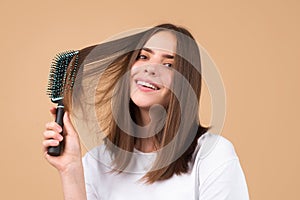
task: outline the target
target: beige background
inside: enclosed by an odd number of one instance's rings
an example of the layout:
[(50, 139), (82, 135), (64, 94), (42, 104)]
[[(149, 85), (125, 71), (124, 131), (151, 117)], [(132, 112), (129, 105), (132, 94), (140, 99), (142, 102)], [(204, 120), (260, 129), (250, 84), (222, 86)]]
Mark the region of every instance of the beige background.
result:
[(227, 98), (227, 113), (225, 125), (222, 134), (233, 142), (240, 158), (248, 183), (251, 200), (265, 200), (300, 199), (299, 189), (300, 183), (299, 163), (300, 143), (299, 129), (300, 97), (300, 4), (298, 0), (249, 0), (203, 1), (199, 0), (169, 1), (154, 0), (148, 1), (116, 1), (112, 0), (62, 1), (55, 0), (41, 1), (36, 0), (16, 1), (1, 0), (0, 7), (1, 19), (0, 43), (1, 69), (0, 77), (1, 97), (1, 114), (0, 199), (63, 199), (58, 173), (42, 158), (41, 145), (44, 124), (51, 119), (48, 110), (51, 104), (45, 93), (50, 63), (56, 53), (70, 49), (79, 49), (99, 42), (114, 34), (133, 28), (149, 26), (164, 22), (170, 22), (186, 26), (193, 32), (199, 43), (206, 48), (218, 66), (226, 88)]

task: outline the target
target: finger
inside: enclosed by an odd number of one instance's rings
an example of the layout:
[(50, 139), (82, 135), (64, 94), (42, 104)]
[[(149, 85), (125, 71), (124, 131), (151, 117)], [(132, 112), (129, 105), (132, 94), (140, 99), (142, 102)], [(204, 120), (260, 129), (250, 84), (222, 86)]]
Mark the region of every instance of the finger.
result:
[(44, 140), (42, 143), (43, 146), (45, 151), (47, 151), (48, 147), (53, 146), (58, 146), (59, 145), (59, 141), (57, 140), (52, 139), (48, 140)]
[(46, 140), (50, 139), (54, 139), (60, 141), (64, 140), (63, 139), (63, 136), (59, 133), (51, 130), (48, 130), (43, 133), (45, 141)]
[(67, 133), (67, 134), (72, 135), (76, 135), (76, 132), (70, 119), (69, 114), (68, 112), (65, 112), (63, 120), (64, 122), (64, 127)]
[(46, 126), (46, 130), (50, 130), (58, 132), (62, 132), (62, 129), (60, 125), (55, 122), (48, 122), (50, 123), (46, 123), (45, 128)]
[(54, 119), (56, 118), (56, 108), (55, 107), (51, 107), (50, 110), (50, 112)]

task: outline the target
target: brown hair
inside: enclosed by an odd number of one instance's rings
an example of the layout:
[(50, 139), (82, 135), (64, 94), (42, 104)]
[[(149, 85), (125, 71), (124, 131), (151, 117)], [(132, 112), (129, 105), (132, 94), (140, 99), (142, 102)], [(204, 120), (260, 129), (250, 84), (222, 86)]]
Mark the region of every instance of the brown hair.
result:
[[(161, 180), (165, 180), (173, 176), (188, 172), (188, 165), (191, 160), (196, 147), (198, 138), (207, 131), (207, 128), (201, 126), (198, 113), (201, 88), (201, 70), (200, 53), (197, 45), (193, 37), (187, 29), (170, 24), (161, 24), (143, 32), (99, 45), (97, 51), (91, 51), (95, 46), (80, 51), (80, 55), (86, 55), (80, 57), (81, 62), (86, 59), (87, 53), (94, 53), (93, 60), (88, 61), (91, 63), (96, 60), (105, 60), (105, 58), (109, 58), (103, 70), (98, 68), (101, 73), (95, 95), (95, 104), (97, 117), (102, 131), (106, 134), (104, 141), (107, 147), (113, 155), (113, 163), (114, 171), (121, 173), (125, 170), (132, 156), (126, 152), (133, 152), (136, 138), (134, 134), (135, 131), (131, 121), (135, 121), (135, 117), (134, 111), (138, 107), (130, 100), (129, 87), (129, 72), (143, 46), (152, 35), (160, 31), (170, 31), (177, 37), (177, 47), (174, 65), (174, 69), (187, 80), (193, 90), (183, 87), (185, 79), (179, 78), (174, 80), (172, 87), (178, 90), (177, 96), (172, 92), (167, 109), (164, 128), (155, 136), (159, 144), (159, 149), (169, 146), (167, 151), (158, 151), (156, 159), (150, 171), (147, 172), (143, 178), (147, 183), (151, 183)], [(120, 121), (127, 126), (126, 131), (118, 125)], [(190, 99), (196, 95), (196, 103), (190, 104)]]

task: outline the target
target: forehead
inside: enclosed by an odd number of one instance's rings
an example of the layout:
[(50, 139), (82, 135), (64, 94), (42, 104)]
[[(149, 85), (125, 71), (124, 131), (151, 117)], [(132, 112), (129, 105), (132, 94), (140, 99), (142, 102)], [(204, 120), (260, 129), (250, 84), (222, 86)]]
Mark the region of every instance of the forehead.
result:
[(168, 31), (161, 31), (157, 33), (156, 33), (152, 36), (150, 38), (146, 43), (144, 46), (145, 48), (162, 50), (165, 51), (169, 52), (176, 53), (176, 50), (177, 40), (174, 34)]

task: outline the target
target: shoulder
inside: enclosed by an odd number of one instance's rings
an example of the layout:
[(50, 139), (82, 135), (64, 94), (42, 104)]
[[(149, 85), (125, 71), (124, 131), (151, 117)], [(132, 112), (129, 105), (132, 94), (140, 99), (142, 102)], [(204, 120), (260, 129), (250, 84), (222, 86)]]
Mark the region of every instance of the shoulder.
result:
[(206, 199), (223, 199), (224, 196), (226, 196), (230, 199), (248, 199), (248, 193), (247, 186), (244, 174), (234, 147), (232, 143), (227, 139), (219, 135), (207, 133), (199, 138), (198, 143), (199, 149), (196, 155), (195, 165), (194, 165), (196, 173), (199, 189), (200, 196)]
[(222, 136), (216, 134), (208, 133), (203, 134), (198, 140), (198, 144), (197, 148), (195, 152), (195, 162), (197, 170), (198, 170), (205, 180), (206, 176), (210, 174), (215, 170), (222, 167), (234, 162), (239, 162), (239, 160), (234, 147), (232, 143), (229, 140)]
[(106, 166), (110, 166), (112, 161), (111, 156), (106, 148), (107, 147), (103, 144), (92, 149), (85, 154), (82, 159), (83, 165), (85, 169), (97, 168)]
[(216, 160), (220, 160), (225, 161), (230, 159), (234, 159), (238, 158), (233, 145), (229, 140), (224, 137), (220, 135), (214, 134), (208, 132), (201, 136), (198, 140), (198, 144), (197, 155), (198, 159), (202, 160), (204, 159), (208, 159), (212, 157), (215, 158), (219, 158)]
[(110, 154), (108, 152), (105, 145), (100, 145), (90, 150), (83, 156), (82, 160), (84, 172), (85, 183), (87, 195), (88, 199), (99, 199), (99, 194), (100, 194), (98, 186), (102, 184), (107, 180), (107, 175), (109, 175), (111, 170), (111, 168), (109, 167), (111, 159), (108, 159)]

